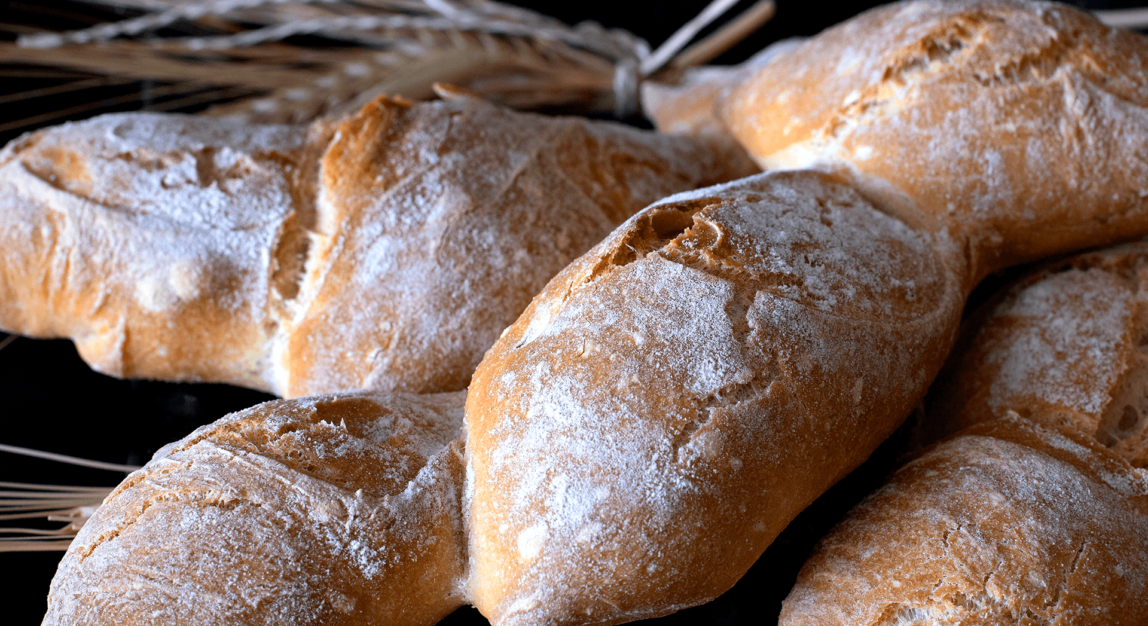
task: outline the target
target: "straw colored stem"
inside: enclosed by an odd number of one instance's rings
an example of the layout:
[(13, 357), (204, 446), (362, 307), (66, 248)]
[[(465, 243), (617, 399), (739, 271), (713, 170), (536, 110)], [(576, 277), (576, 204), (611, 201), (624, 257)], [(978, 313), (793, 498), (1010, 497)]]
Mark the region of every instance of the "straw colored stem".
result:
[(29, 552), (52, 551), (66, 551), (71, 544), (71, 539), (38, 541), (34, 539), (0, 539), (0, 553), (9, 552)]
[(84, 493), (93, 492), (102, 492), (106, 493), (110, 490), (106, 487), (88, 486), (76, 486), (45, 484), (23, 483), (18, 482), (0, 481), (0, 488), (7, 489), (22, 489), (32, 491), (45, 491)]
[(720, 55), (771, 20), (776, 12), (776, 4), (771, 0), (762, 0), (740, 15), (736, 19), (685, 50), (669, 63), (669, 67), (681, 69), (703, 65)]
[[(29, 528), (0, 528), (0, 534), (14, 534), (19, 533), (33, 536), (26, 539), (32, 539), (36, 537), (59, 538), (72, 532), (69, 525), (59, 529), (49, 530)], [(0, 537), (0, 541), (5, 540), (11, 540), (8, 538)]]
[[(92, 88), (121, 85), (134, 82), (138, 79), (128, 78), (101, 77), (67, 83), (62, 85), (42, 88), (0, 96), (0, 105), (10, 102), (19, 101), (59, 94), (80, 91)], [(17, 337), (12, 335), (0, 342), (0, 350)]]
[(4, 452), (86, 467), (119, 472), (132, 472), (139, 469), (139, 466), (108, 463), (64, 455), (4, 444), (0, 444), (0, 452)]

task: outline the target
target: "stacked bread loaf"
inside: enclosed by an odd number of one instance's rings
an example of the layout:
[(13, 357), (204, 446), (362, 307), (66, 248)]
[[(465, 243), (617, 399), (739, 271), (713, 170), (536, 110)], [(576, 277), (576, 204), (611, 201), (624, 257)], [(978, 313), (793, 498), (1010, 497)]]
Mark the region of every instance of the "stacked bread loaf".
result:
[(33, 133), (0, 152), (0, 328), (36, 337), (73, 337), (82, 356), (99, 371), (117, 376), (227, 382), (290, 396), (365, 388), (430, 392), (463, 390), (482, 354), (551, 276), (643, 206), (667, 194), (744, 176), (756, 170), (739, 149), (705, 139), (671, 138), (611, 124), (516, 113), (468, 98), (414, 105), (381, 98), (339, 124), (320, 122), (311, 127), (253, 126), (206, 118), (144, 114), (113, 115)]
[(459, 502), (463, 495), (461, 433), (464, 393), (415, 396), (359, 393), (270, 402), (224, 418), (160, 450), (145, 468), (129, 476), (82, 529), (63, 559), (53, 584), (45, 624), (433, 624), (463, 603), (459, 581), (466, 568), (466, 535)]
[(972, 425), (1003, 417), (1011, 412), (1051, 428), (1065, 428), (1086, 435), (1137, 467), (1148, 467), (1148, 294), (1148, 245), (1137, 243), (1085, 254), (1048, 264), (1013, 283), (970, 317), (943, 375), (929, 395), (926, 406), (927, 418), (917, 426), (918, 445), (926, 445)]
[[(496, 624), (616, 624), (705, 602), (729, 588), (804, 506), (863, 461), (924, 396), (956, 338), (964, 300), (983, 275), (1013, 263), (1148, 234), (1148, 157), (1135, 139), (1148, 135), (1148, 44), (1061, 5), (1020, 1), (912, 2), (873, 12), (777, 54), (752, 76), (715, 101), (723, 125), (764, 165), (805, 168), (771, 173), (657, 200), (555, 276), (478, 364), (467, 396), (462, 438), (448, 446), (442, 430), (409, 464), (355, 474), (354, 482), (327, 468), (344, 454), (296, 462), (253, 444), (182, 444), (142, 470), (158, 476), (186, 450), (189, 476), (206, 453), (204, 480), (220, 493), (248, 492), (242, 485), (267, 483), (257, 506), (236, 508), (272, 516), (298, 472), (343, 489), (292, 506), (275, 541), (296, 547), (325, 541), (350, 592), (315, 584), (310, 562), (248, 593), (232, 578), (201, 598), (205, 623), (433, 621), (458, 603), (471, 602)], [(202, 583), (197, 554), (173, 563), (147, 547), (153, 539), (142, 520), (154, 500), (152, 480), (134, 480), (112, 496), (67, 556), (47, 624), (74, 623), (113, 604), (140, 623), (164, 612), (117, 605), (103, 589), (132, 588), (138, 572), (163, 581), (149, 599)], [(345, 123), (324, 146), (322, 178), (331, 162), (387, 189), (416, 175), (379, 140), (422, 120), (384, 103)], [(377, 250), (361, 258), (370, 269), (387, 248), (353, 243), (373, 240), (350, 209), (339, 223), (325, 223), (321, 209), (310, 241), (299, 293), (320, 301), (328, 283), (353, 306), (366, 306), (354, 291), (372, 283), (348, 278), (356, 269), (311, 273), (345, 251)], [(1020, 446), (1060, 462), (1045, 471), (1062, 491), (1088, 487), (1088, 466), (1103, 449), (1040, 428), (1010, 429), (998, 458)], [(300, 356), (337, 380), (370, 380), (338, 373), (363, 360), (340, 315), (293, 313), (309, 330), (298, 338), (259, 344), (305, 356), (310, 333), (326, 334), (350, 364)], [(358, 519), (399, 510), (434, 543), (395, 526), (371, 552), (398, 564), (390, 568), (348, 565), (364, 542)], [(340, 206), (371, 207), (374, 199), (325, 181), (318, 203), (341, 197)], [(1110, 520), (1128, 520), (1136, 485), (1102, 497)], [(189, 532), (196, 546), (204, 527), (156, 521), (173, 538)], [(1071, 543), (1087, 532), (1106, 532), (1113, 525), (1081, 522), (1061, 537)], [(380, 481), (374, 505), (345, 493)], [(382, 456), (403, 453), (406, 444), (383, 437)], [(1099, 478), (1123, 484), (1137, 476), (1109, 469)], [(296, 521), (308, 507), (319, 507), (317, 526)], [(281, 405), (273, 411), (294, 412), (317, 401)], [(214, 494), (201, 498), (212, 507), (233, 500)], [(171, 488), (195, 490), (173, 471)], [(971, 485), (973, 491), (1002, 483), (996, 477)], [(1083, 519), (1083, 507), (1066, 509), (1065, 519)], [(1004, 509), (1000, 523), (1018, 518), (1020, 509)], [(1061, 551), (1031, 563), (1061, 563)], [(894, 624), (916, 614), (881, 614)], [(91, 557), (102, 573), (84, 578)]]
[(1016, 415), (971, 427), (903, 467), (824, 538), (803, 568), (793, 590), (784, 603), (780, 623), (788, 625), (985, 624), (1138, 624), (1148, 611), (1148, 476), (1095, 441), (1076, 433), (1044, 427)]
[(969, 319), (958, 348), (930, 397), (920, 430), (923, 441), (942, 433), (959, 432), (907, 464), (823, 540), (803, 569), (782, 613), (782, 624), (956, 623), (1052, 623), (1137, 624), (1148, 614), (1148, 451), (1144, 434), (1148, 381), (1144, 350), (1148, 245), (1139, 244), (1084, 255), (1056, 263), (1018, 281)]
[[(812, 168), (837, 172), (887, 211), (928, 230), (947, 230), (977, 251), (970, 276), (977, 280), (1001, 267), (1042, 258), (1086, 241), (1093, 245), (1131, 236), (1142, 216), (1148, 160), (1142, 115), (1148, 100), (1143, 38), (1132, 32), (1108, 28), (1089, 15), (1057, 3), (1016, 0), (919, 1), (894, 4), (872, 10), (804, 42), (788, 44), (745, 78), (713, 97), (712, 88), (700, 83), (698, 97), (713, 99), (723, 125), (765, 169)], [(688, 90), (677, 98), (695, 97)]]

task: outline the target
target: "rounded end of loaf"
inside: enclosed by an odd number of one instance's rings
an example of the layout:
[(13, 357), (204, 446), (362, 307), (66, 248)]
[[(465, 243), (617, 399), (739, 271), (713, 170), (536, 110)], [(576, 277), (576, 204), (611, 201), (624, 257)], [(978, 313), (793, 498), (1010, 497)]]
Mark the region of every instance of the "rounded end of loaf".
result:
[(1139, 468), (1148, 465), (1148, 244), (1138, 243), (1097, 251), (1049, 263), (1013, 284), (987, 303), (967, 321), (957, 347), (926, 402), (926, 416), (913, 436), (923, 445), (974, 424), (996, 419), (1012, 411), (1050, 427), (1066, 428), (1090, 437)]
[(108, 115), (38, 131), (11, 143), (0, 165), (0, 328), (32, 337), (72, 337), (84, 359), (99, 371), (113, 376), (232, 383), (263, 390), (274, 389), (267, 344), (275, 329), (267, 321), (274, 307), (267, 256), (293, 212), (294, 196), (306, 195), (306, 181), (297, 180), (296, 158), (306, 153), (307, 133), (304, 127), (254, 126), (190, 116), (136, 113)]
[(1086, 437), (1041, 426), (1015, 415), (973, 427), (931, 449), (895, 473), (887, 484), (864, 501), (822, 540), (801, 571), (793, 591), (783, 604), (780, 624), (787, 626), (883, 626), (921, 624), (1079, 623), (1098, 624), (1138, 623), (1148, 611), (1148, 483), (1148, 476)]
[(162, 449), (145, 467), (129, 476), (86, 523), (62, 560), (51, 589), (45, 625), (92, 624), (142, 625), (184, 623), (229, 625), (334, 624), (433, 624), (464, 603), (459, 586), (467, 560), (460, 501), (463, 484), (462, 393), (433, 396), (346, 394), (267, 403), (221, 419)]
[(794, 515), (862, 460), (896, 427), (928, 384), (956, 330), (960, 307), (959, 283), (937, 256), (928, 237), (877, 211), (851, 189), (816, 171), (765, 175), (672, 197), (648, 207), (556, 277), (488, 353), (474, 376), (467, 405), (473, 603), (495, 624), (620, 622), (663, 614), (710, 600), (734, 584)]
[(849, 176), (858, 188), (904, 218), (967, 240), (974, 283), (999, 268), (1064, 252), (1136, 238), (1147, 232), (1148, 126), (1144, 122), (1148, 98), (1148, 42), (1138, 34), (1106, 27), (1090, 15), (1062, 4), (1013, 0), (917, 1), (893, 4), (868, 11), (781, 54), (725, 98), (722, 118), (731, 132), (765, 169), (815, 167)]

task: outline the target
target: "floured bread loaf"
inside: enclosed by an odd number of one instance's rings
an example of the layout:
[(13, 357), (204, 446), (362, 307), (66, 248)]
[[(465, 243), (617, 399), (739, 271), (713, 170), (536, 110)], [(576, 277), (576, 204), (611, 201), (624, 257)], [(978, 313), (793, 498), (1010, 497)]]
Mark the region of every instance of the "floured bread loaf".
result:
[(1067, 248), (1068, 240), (1096, 246), (1120, 237), (1148, 212), (1148, 40), (1136, 33), (1108, 28), (1089, 15), (1062, 4), (1013, 0), (922, 0), (889, 5), (869, 11), (780, 54), (730, 93), (723, 104), (723, 120), (731, 132), (766, 169), (816, 167), (849, 175), (862, 192), (905, 219), (968, 241), (975, 280), (1003, 266), (1038, 259)]
[[(706, 601), (731, 586), (798, 511), (869, 455), (922, 398), (955, 336), (963, 300), (986, 267), (977, 261), (1025, 241), (1024, 232), (913, 228), (844, 182), (857, 178), (805, 170), (764, 175), (656, 202), (556, 277), (488, 353), (474, 376), (467, 402), (473, 602), (496, 624), (563, 623), (616, 623), (661, 614)], [(1095, 213), (1066, 215), (1056, 253), (1095, 243), (1094, 217), (1126, 225), (1105, 242), (1146, 233), (1148, 214), (1127, 213), (1119, 202)]]
[(960, 431), (901, 470), (828, 535), (805, 566), (783, 611), (782, 625), (799, 625), (1031, 623), (1135, 624), (1148, 614), (1148, 479), (1144, 416), (1148, 375), (1143, 343), (1148, 327), (1148, 302), (1142, 291), (1148, 277), (1148, 245), (1139, 242), (1054, 262), (1014, 283), (972, 315), (928, 400), (916, 437), (925, 442)]
[(933, 441), (975, 423), (988, 421), (1012, 411), (1046, 425), (1066, 428), (1093, 438), (1139, 468), (1148, 465), (1148, 244), (1139, 243), (1094, 252), (1052, 263), (1018, 281), (971, 316), (952, 356), (930, 395), (916, 436), (923, 442)]
[(159, 451), (144, 468), (130, 475), (86, 523), (62, 560), (52, 586), (44, 625), (241, 625), (433, 624), (466, 601), (459, 585), (466, 567), (466, 540), (460, 505), (464, 465), (461, 433), (464, 393), (417, 396), (360, 393), (271, 402), (224, 418)]
[(931, 239), (875, 209), (852, 189), (814, 171), (764, 175), (667, 199), (645, 209), (556, 277), (487, 354), (475, 375), (467, 401), (471, 595), (474, 603), (494, 624), (611, 624), (664, 614), (707, 601), (732, 586), (796, 513), (869, 455), (921, 398), (956, 334), (965, 282)]
[(846, 626), (1028, 624), (1141, 624), (1148, 613), (1148, 474), (1086, 437), (1041, 426), (1013, 415), (1002, 420), (977, 425), (931, 449), (895, 473), (888, 483), (855, 508), (819, 545), (799, 575), (796, 586), (783, 605), (780, 623), (785, 626)]
[(381, 98), (341, 123), (305, 127), (247, 126), (214, 119), (150, 114), (111, 115), (41, 131), (19, 139), (0, 152), (0, 328), (34, 337), (73, 337), (82, 356), (99, 371), (118, 376), (229, 382), (289, 396), (363, 388), (437, 391), (462, 389), (482, 354), (549, 278), (639, 208), (669, 193), (744, 176), (755, 169), (740, 152), (705, 139), (669, 138), (610, 124), (517, 113), (465, 98), (413, 106)]

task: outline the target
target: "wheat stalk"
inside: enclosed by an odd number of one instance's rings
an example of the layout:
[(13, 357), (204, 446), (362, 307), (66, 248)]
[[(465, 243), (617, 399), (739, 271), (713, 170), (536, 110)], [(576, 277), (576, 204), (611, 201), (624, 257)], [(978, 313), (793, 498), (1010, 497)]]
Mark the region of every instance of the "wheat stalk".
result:
[[(734, 0), (716, 0), (654, 52), (636, 35), (587, 22), (572, 27), (533, 11), (484, 0), (219, 0), (204, 3), (173, 0), (88, 0), (94, 4), (146, 10), (150, 14), (68, 33), (43, 33), (20, 36), (17, 44), (0, 44), (0, 62), (46, 64), (124, 80), (132, 78), (169, 81), (172, 89), (187, 81), (189, 94), (150, 109), (176, 108), (198, 102), (217, 105), (205, 112), (259, 122), (306, 122), (319, 116), (343, 114), (382, 92), (418, 100), (432, 98), (434, 83), (451, 84), (519, 109), (554, 109), (586, 113), (612, 110), (621, 117), (638, 111), (638, 83), (665, 69), (670, 72), (708, 60), (772, 16), (773, 2), (761, 1), (734, 22), (681, 54), (677, 53), (708, 24), (732, 7)], [(153, 38), (153, 30), (186, 21), (218, 34), (209, 36)], [(77, 105), (55, 116), (45, 114), (6, 123), (0, 129), (17, 130), (88, 110)], [(317, 35), (356, 46), (331, 49), (282, 42), (297, 35)]]
[[(41, 522), (65, 522), (64, 526), (50, 529), (0, 526), (0, 552), (56, 551), (67, 549), (71, 541), (104, 500), (115, 489), (105, 487), (67, 486), (0, 481), (0, 523), (16, 520), (31, 520)], [(107, 463), (9, 445), (0, 444), (0, 452), (4, 452), (101, 470), (120, 472), (136, 471), (137, 466)]]

